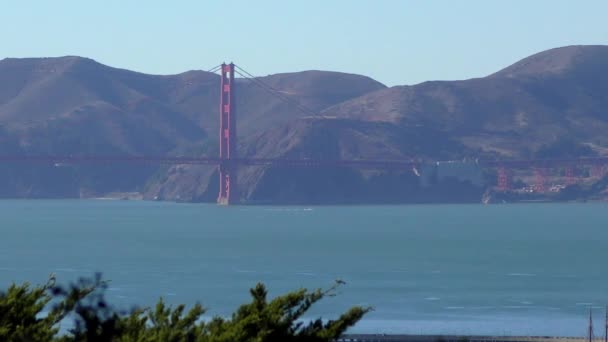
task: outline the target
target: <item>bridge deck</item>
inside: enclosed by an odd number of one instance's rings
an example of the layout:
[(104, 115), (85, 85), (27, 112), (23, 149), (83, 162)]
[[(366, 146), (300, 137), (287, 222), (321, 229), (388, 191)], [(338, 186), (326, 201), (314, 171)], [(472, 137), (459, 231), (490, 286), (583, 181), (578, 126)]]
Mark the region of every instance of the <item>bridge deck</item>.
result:
[[(428, 161), (408, 159), (400, 160), (376, 160), (354, 159), (350, 160), (310, 159), (235, 158), (225, 159), (213, 157), (133, 156), (120, 156), (70, 155), (58, 156), (46, 155), (0, 155), (0, 163), (30, 162), (39, 163), (72, 163), (76, 164), (87, 163), (137, 163), (160, 164), (173, 164), (216, 165), (227, 163), (250, 166), (309, 167), (350, 167), (368, 169), (406, 169), (423, 165), (432, 165), (442, 163), (448, 163), (457, 161)], [(528, 168), (545, 168), (571, 166), (581, 166), (604, 165), (608, 164), (608, 157), (598, 157), (594, 158), (549, 159), (527, 160), (480, 160), (472, 162), (482, 167), (490, 168), (505, 167), (513, 169)]]

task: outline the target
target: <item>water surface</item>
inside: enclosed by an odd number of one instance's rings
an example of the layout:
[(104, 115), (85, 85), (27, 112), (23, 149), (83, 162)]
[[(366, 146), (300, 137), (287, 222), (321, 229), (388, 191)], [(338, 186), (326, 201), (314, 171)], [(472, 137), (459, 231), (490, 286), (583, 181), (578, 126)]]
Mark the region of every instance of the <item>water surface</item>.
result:
[(586, 327), (586, 313), (590, 306), (596, 307), (597, 326), (601, 326), (602, 306), (608, 302), (608, 278), (605, 265), (608, 258), (608, 204), (459, 205), (304, 207), (220, 207), (213, 205), (118, 201), (20, 201), (0, 200), (0, 285), (4, 287), (14, 281), (44, 282), (49, 273), (55, 273), (60, 281), (68, 281), (100, 270), (111, 283), (109, 299), (120, 306), (151, 305), (161, 296), (171, 303), (203, 302), (211, 315), (227, 315), (248, 298), (248, 289), (260, 281), (267, 283), (272, 296), (300, 287), (328, 287), (338, 278), (348, 282), (337, 297), (330, 298), (313, 311), (312, 315), (334, 316), (354, 304), (371, 305), (376, 309), (353, 330), (357, 332), (569, 335), (584, 336)]

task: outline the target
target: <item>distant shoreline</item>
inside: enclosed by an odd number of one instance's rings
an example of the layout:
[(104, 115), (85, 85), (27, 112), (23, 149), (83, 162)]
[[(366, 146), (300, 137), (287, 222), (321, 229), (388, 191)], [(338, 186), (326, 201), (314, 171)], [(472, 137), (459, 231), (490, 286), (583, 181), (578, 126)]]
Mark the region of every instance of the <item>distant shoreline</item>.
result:
[[(581, 337), (559, 336), (495, 336), (473, 335), (420, 335), (398, 334), (346, 334), (336, 342), (414, 342), (504, 342), (576, 342), (587, 341), (589, 338)], [(592, 341), (604, 341), (604, 337), (596, 337)]]
[[(494, 202), (490, 203), (476, 202), (391, 202), (384, 203), (372, 202), (346, 202), (324, 203), (308, 203), (254, 202), (247, 202), (231, 204), (230, 206), (251, 206), (249, 207), (262, 206), (303, 207), (323, 207), (346, 206), (352, 207), (369, 206), (425, 206), (432, 205), (439, 206), (462, 205), (496, 206), (509, 205), (540, 204), (563, 204), (608, 203), (607, 201), (598, 199), (561, 201), (542, 200), (525, 200), (509, 202)], [(66, 200), (83, 201), (133, 201), (152, 202), (182, 204), (216, 204), (216, 202), (196, 201), (149, 199), (136, 195), (132, 196), (106, 195), (107, 196), (89, 197), (60, 197), (54, 198), (44, 197), (28, 198), (24, 197), (2, 198), (0, 200), (32, 200), (51, 201), (55, 200), (60, 201)]]

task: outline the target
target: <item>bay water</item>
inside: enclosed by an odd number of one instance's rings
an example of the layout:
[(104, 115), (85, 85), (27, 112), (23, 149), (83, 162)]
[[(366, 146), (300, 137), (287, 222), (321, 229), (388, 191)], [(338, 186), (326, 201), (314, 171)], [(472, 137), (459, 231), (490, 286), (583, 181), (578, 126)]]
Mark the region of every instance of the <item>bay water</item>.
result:
[(346, 282), (337, 296), (325, 299), (309, 313), (309, 317), (334, 317), (353, 305), (369, 305), (375, 308), (351, 331), (359, 333), (550, 335), (585, 336), (589, 308), (594, 311), (597, 326), (603, 326), (603, 306), (608, 303), (608, 205), (601, 203), (492, 205), (327, 206), (320, 207), (280, 206), (243, 206), (223, 207), (207, 204), (182, 204), (159, 202), (84, 200), (2, 200), (0, 204), (0, 287), (5, 288), (13, 282), (45, 283), (52, 272), (61, 284), (99, 272), (111, 282), (107, 295), (110, 302), (121, 308), (153, 305), (161, 296), (171, 304), (201, 302), (208, 310), (207, 315), (227, 316), (249, 298), (248, 289), (258, 282), (267, 284), (271, 297), (302, 287), (311, 288), (330, 287), (337, 278)]

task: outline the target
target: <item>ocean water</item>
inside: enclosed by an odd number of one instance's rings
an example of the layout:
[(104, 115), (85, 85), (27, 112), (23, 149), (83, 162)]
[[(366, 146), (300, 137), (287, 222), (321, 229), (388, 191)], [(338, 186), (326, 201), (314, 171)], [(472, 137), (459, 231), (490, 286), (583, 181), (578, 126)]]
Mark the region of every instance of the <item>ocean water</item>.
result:
[(352, 332), (375, 333), (394, 333), (552, 335), (584, 336), (589, 307), (593, 308), (598, 326), (602, 326), (603, 308), (608, 302), (608, 205), (600, 203), (578, 204), (348, 206), (307, 207), (253, 206), (220, 207), (213, 205), (126, 201), (21, 201), (0, 200), (0, 286), (25, 281), (44, 283), (50, 273), (55, 273), (60, 283), (99, 272), (111, 281), (107, 295), (111, 302), (122, 308), (153, 305), (161, 295), (170, 303), (192, 303), (199, 300), (208, 310), (208, 315), (228, 315), (241, 303), (248, 300), (248, 289), (260, 281), (268, 285), (271, 297), (300, 287), (315, 288), (331, 286), (336, 279), (347, 281), (338, 296), (326, 299), (309, 314), (332, 318), (352, 305), (370, 305), (375, 308)]

